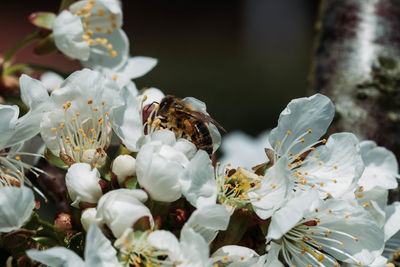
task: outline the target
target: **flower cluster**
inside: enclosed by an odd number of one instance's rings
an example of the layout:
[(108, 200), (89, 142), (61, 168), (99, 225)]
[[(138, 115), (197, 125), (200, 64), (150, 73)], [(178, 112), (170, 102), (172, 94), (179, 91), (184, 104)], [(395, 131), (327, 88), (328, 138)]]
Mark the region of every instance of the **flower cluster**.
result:
[[(208, 114), (204, 103), (192, 97), (181, 99), (166, 95), (157, 88), (138, 90), (132, 80), (145, 74), (158, 63), (154, 58), (129, 56), (129, 41), (122, 28), (122, 10), (118, 0), (81, 0), (73, 3), (53, 18), (50, 29), (56, 48), (67, 56), (81, 61), (84, 68), (64, 78), (53, 73), (45, 73), (39, 81), (24, 74), (20, 78), (21, 100), (30, 110), (20, 118), (18, 106), (0, 105), (0, 218), (1, 246), (10, 253), (9, 263), (40, 263), (53, 266), (292, 266), (385, 266), (391, 260), (388, 251), (397, 251), (400, 245), (395, 238), (400, 226), (400, 203), (387, 204), (388, 190), (397, 188), (398, 166), (393, 153), (371, 141), (360, 141), (351, 133), (340, 133), (324, 136), (334, 117), (335, 109), (329, 98), (320, 94), (292, 100), (280, 115), (276, 127), (256, 140), (246, 141), (242, 134), (230, 135), (223, 140), (224, 159), (217, 163), (214, 153), (221, 144), (220, 126)], [(70, 212), (59, 214), (53, 225), (42, 221), (34, 210), (40, 210), (33, 191), (46, 198), (29, 176), (52, 175), (37, 166), (37, 157), (43, 157), (63, 174)], [(47, 149), (27, 149), (25, 144), (38, 141)], [(15, 242), (22, 239), (25, 245), (8, 245), (7, 240)]]

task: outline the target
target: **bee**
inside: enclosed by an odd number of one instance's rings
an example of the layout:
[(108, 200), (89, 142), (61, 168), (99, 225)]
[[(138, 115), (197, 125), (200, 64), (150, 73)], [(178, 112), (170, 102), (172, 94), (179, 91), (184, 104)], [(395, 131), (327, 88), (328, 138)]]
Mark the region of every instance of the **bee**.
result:
[(160, 102), (156, 116), (160, 121), (159, 128), (169, 129), (174, 132), (177, 138), (181, 137), (190, 141), (196, 145), (197, 149), (204, 149), (210, 156), (213, 152), (213, 143), (212, 134), (210, 131), (210, 123), (214, 125), (222, 131), (226, 132), (224, 128), (207, 114), (203, 112), (195, 110), (194, 107), (184, 100), (175, 97), (171, 95), (167, 95)]

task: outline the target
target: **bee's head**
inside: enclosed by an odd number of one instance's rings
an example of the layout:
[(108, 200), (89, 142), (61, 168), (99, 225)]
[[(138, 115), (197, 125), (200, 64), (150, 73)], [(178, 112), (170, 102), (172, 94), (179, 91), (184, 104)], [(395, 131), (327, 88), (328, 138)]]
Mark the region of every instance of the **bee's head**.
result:
[(159, 105), (159, 112), (167, 111), (170, 107), (174, 100), (174, 97), (170, 95), (168, 95), (164, 97), (161, 101)]

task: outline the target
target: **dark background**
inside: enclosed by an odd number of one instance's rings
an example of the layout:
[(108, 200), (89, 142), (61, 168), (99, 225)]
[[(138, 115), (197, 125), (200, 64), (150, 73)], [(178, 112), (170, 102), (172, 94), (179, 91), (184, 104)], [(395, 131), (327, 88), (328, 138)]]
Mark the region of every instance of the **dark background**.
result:
[[(123, 4), (124, 18), (124, 28), (131, 42), (131, 54), (155, 57), (159, 60), (158, 66), (147, 75), (136, 80), (138, 87), (158, 87), (166, 93), (180, 97), (193, 96), (206, 102), (210, 114), (226, 128), (228, 132), (239, 129), (253, 135), (276, 125), (279, 114), (291, 99), (307, 95), (307, 76), (309, 72), (313, 37), (313, 26), (317, 12), (318, 1), (302, 0), (193, 0), (189, 1), (179, 0), (124, 0)], [(35, 29), (27, 19), (30, 13), (38, 11), (52, 11), (57, 12), (60, 1), (52, 0), (21, 0), (17, 1), (3, 0), (0, 19), (0, 53), (3, 53), (19, 40)], [(80, 68), (79, 63), (67, 59), (60, 54), (42, 57), (32, 55), (32, 47), (28, 47), (16, 57), (18, 62), (32, 62), (48, 64), (66, 71), (72, 71)]]

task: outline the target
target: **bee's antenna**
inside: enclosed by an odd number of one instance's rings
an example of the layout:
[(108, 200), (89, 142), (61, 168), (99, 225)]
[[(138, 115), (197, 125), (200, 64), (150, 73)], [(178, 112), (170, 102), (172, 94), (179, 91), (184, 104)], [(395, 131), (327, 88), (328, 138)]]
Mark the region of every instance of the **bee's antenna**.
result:
[(154, 101), (149, 105), (148, 106), (146, 109), (146, 113), (150, 107), (154, 104), (160, 104), (156, 101)]

